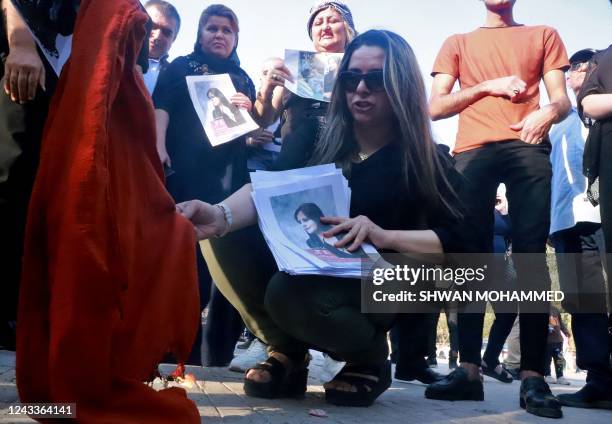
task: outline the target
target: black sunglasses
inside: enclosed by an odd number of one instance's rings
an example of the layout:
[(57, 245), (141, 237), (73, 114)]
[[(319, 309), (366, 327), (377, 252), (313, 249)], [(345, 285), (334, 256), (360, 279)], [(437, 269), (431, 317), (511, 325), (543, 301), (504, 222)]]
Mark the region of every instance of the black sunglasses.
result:
[(365, 73), (361, 73), (350, 71), (344, 71), (340, 73), (338, 79), (343, 89), (348, 92), (355, 92), (361, 81), (363, 80), (368, 90), (375, 92), (385, 91), (383, 70), (378, 70)]

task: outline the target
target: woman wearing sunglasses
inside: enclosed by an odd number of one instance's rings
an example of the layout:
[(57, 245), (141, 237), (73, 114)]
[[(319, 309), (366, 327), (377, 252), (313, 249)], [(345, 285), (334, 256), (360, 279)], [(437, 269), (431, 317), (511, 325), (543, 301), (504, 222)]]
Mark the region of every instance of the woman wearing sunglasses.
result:
[[(312, 154), (315, 139), (319, 130), (323, 124), (329, 103), (300, 97), (284, 88), (285, 80), (293, 80), (293, 77), (282, 61), (266, 71), (252, 111), (253, 116), (263, 128), (281, 118), (281, 137), (283, 144), (275, 166), (278, 169), (289, 169), (304, 166)], [(356, 33), (351, 12), (347, 5), (339, 1), (325, 1), (317, 0), (311, 9), (307, 27), (308, 34), (312, 41), (315, 52), (342, 53), (349, 42), (355, 37)]]
[[(371, 30), (357, 37), (349, 45), (339, 68), (339, 82), (334, 86), (326, 127), (314, 153), (312, 164), (335, 163), (343, 168), (352, 191), (350, 217), (321, 217), (321, 224), (333, 225), (323, 235), (328, 238), (347, 232), (334, 246), (354, 251), (366, 240), (375, 245), (379, 251), (437, 253), (458, 251), (462, 242), (460, 214), (454, 189), (458, 177), (452, 167), (451, 159), (432, 140), (424, 84), (413, 51), (403, 38), (391, 31)], [(348, 363), (334, 379), (325, 385), (326, 401), (337, 405), (368, 406), (389, 387), (391, 380), (386, 333), (395, 319), (393, 314), (361, 314), (360, 309), (360, 281), (324, 276), (293, 276), (277, 271), (263, 287), (251, 283), (224, 289), (229, 299), (241, 313), (255, 335), (270, 345), (270, 358), (246, 372), (244, 387), (247, 395), (274, 398), (304, 394), (306, 388), (308, 347), (314, 347)], [(203, 239), (239, 229), (256, 222), (257, 214), (250, 196), (251, 187), (247, 185), (219, 205), (211, 205), (196, 200), (179, 204), (178, 210), (194, 223), (198, 237)]]

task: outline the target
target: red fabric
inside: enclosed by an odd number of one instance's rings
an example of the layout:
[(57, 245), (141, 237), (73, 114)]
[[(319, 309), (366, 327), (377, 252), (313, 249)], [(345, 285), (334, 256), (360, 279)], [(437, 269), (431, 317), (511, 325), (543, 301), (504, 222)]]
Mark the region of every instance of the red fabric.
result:
[(157, 364), (169, 350), (182, 360), (187, 357), (196, 334), (199, 318), (194, 233), (190, 224), (174, 212), (174, 202), (164, 188), (162, 168), (156, 153), (153, 107), (141, 78), (134, 67), (145, 33), (146, 14), (141, 11), (137, 0), (84, 0), (75, 27), (72, 55), (61, 76), (46, 125), (39, 170), (30, 206), (18, 321), (17, 381), (22, 402), (76, 402), (77, 421), (89, 423), (200, 423), (199, 415), (194, 403), (178, 388), (157, 392), (142, 383), (154, 374)]

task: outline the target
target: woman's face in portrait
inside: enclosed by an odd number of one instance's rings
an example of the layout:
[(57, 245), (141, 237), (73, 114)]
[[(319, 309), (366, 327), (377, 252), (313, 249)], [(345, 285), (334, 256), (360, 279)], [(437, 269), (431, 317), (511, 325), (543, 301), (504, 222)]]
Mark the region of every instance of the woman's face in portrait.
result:
[(216, 107), (220, 106), (221, 102), (218, 96), (217, 98), (214, 94), (210, 93), (209, 96), (209, 98), (212, 104)]
[(227, 59), (232, 52), (236, 44), (237, 36), (229, 19), (225, 17), (215, 16), (211, 16), (203, 27), (198, 40), (203, 52), (210, 54), (221, 59)]
[(302, 227), (306, 233), (311, 234), (316, 234), (316, 233), (318, 229), (318, 223), (314, 220), (308, 217), (301, 211), (297, 213), (297, 220), (299, 224), (301, 224)]
[(347, 36), (345, 24), (341, 14), (334, 9), (330, 7), (319, 12), (313, 21), (311, 32), (315, 50), (321, 52), (334, 52), (339, 53), (344, 51), (344, 48), (347, 43)]
[(366, 125), (381, 126), (391, 125), (394, 120), (394, 114), (387, 94), (384, 88), (382, 71), (384, 66), (385, 56), (385, 52), (382, 48), (375, 46), (369, 46), (365, 45), (360, 47), (352, 54), (347, 70), (353, 73), (362, 75), (370, 73), (375, 73), (371, 76), (377, 75), (376, 81), (372, 81), (368, 86), (362, 77), (356, 87), (350, 84), (346, 84), (344, 89), (348, 108), (356, 124)]

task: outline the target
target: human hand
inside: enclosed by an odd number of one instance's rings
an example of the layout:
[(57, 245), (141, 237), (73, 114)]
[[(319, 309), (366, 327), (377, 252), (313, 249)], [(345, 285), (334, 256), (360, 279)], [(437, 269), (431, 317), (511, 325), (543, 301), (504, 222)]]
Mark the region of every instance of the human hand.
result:
[(264, 76), (262, 79), (261, 93), (264, 99), (269, 99), (275, 87), (284, 87), (285, 81), (293, 82), (294, 80), (290, 71), (283, 62), (275, 64), (262, 72)]
[(322, 223), (334, 225), (331, 229), (323, 233), (322, 236), (328, 238), (343, 233), (347, 232), (335, 245), (338, 249), (349, 245), (347, 250), (352, 252), (358, 249), (364, 241), (368, 240), (376, 247), (380, 249), (385, 248), (388, 244), (388, 232), (372, 222), (370, 219), (361, 215), (354, 218), (332, 217), (320, 217)]
[(252, 104), (251, 100), (244, 94), (239, 92), (230, 97), (230, 102), (236, 106), (245, 109), (250, 112), (252, 108)]
[(250, 136), (247, 137), (247, 145), (251, 147), (260, 147), (273, 141), (274, 139), (274, 135), (272, 132), (265, 130), (261, 130), (258, 135), (256, 131)]
[(176, 205), (176, 211), (191, 222), (194, 226), (196, 236), (198, 240), (204, 240), (223, 233), (225, 229), (225, 216), (221, 208), (198, 200), (190, 200), (192, 201), (183, 202)]
[(522, 80), (515, 76), (510, 76), (489, 80), (484, 83), (485, 89), (490, 96), (499, 97), (507, 97), (513, 102), (526, 91), (527, 84)]
[(547, 135), (555, 119), (554, 115), (550, 113), (548, 106), (546, 106), (538, 110), (531, 112), (528, 116), (518, 123), (511, 125), (510, 128), (516, 131), (520, 131), (520, 139), (529, 144), (539, 144)]
[(4, 88), (5, 92), (14, 102), (23, 104), (34, 99), (39, 85), (45, 91), (45, 81), (46, 75), (44, 66), (34, 46), (25, 47), (15, 46), (11, 48), (5, 63)]

